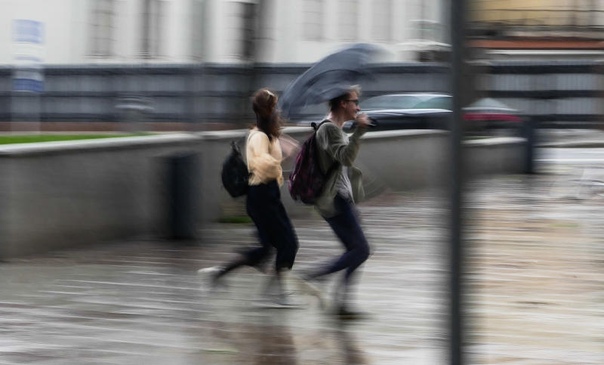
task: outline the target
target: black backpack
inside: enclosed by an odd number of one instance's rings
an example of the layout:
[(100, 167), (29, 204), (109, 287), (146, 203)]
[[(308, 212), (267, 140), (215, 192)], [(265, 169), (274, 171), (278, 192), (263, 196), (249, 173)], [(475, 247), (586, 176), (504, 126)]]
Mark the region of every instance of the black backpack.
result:
[(288, 186), (291, 197), (295, 201), (300, 201), (305, 204), (314, 204), (323, 191), (328, 178), (338, 165), (337, 162), (332, 165), (327, 173), (322, 172), (318, 163), (316, 135), (321, 125), (328, 120), (324, 120), (319, 124), (313, 123), (312, 126), (314, 130), (311, 136), (309, 136), (303, 144), (296, 158), (294, 167), (288, 179)]
[(240, 150), (239, 146), (236, 141), (231, 141), (231, 151), (223, 163), (221, 175), (223, 186), (232, 197), (238, 197), (247, 194), (249, 187), (248, 181), (250, 175)]

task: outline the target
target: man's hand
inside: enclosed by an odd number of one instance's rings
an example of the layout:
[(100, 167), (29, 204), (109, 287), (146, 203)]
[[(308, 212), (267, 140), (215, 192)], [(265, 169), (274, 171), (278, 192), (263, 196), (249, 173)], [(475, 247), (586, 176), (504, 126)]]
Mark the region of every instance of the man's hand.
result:
[(362, 128), (366, 128), (371, 125), (371, 122), (367, 115), (363, 113), (358, 113), (355, 118), (355, 122), (356, 126)]

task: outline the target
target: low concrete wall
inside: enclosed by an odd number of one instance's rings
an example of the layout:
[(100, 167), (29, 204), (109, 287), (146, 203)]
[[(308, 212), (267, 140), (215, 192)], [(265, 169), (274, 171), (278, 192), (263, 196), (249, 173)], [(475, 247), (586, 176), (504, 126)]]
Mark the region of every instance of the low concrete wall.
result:
[(150, 233), (161, 234), (165, 231), (167, 203), (165, 199), (166, 169), (165, 160), (168, 156), (187, 151), (201, 152), (199, 138), (187, 136), (168, 136), (124, 138), (88, 141), (46, 143), (4, 146), (0, 149), (0, 191), (2, 206), (0, 213), (0, 227), (2, 231), (1, 257), (9, 257), (39, 252), (51, 249), (134, 236)]
[(466, 171), (470, 177), (493, 174), (512, 173), (521, 173), (525, 170), (526, 147), (524, 138), (515, 137), (501, 137), (485, 139), (471, 140), (464, 143), (465, 147), (464, 154)]
[[(246, 131), (234, 131), (185, 134), (2, 146), (0, 150), (0, 193), (2, 208), (0, 212), (0, 227), (2, 234), (0, 257), (7, 258), (58, 248), (140, 236), (169, 236), (169, 211), (170, 197), (168, 168), (172, 158), (185, 154), (196, 156), (197, 168), (186, 177), (192, 187), (190, 197), (197, 208), (190, 214), (198, 225), (215, 221), (225, 216), (245, 214), (244, 205), (245, 198), (232, 199), (221, 186), (220, 173), (222, 162), (230, 148), (230, 141), (245, 136)], [(448, 180), (448, 133), (440, 131), (389, 131), (369, 133), (364, 136), (358, 161), (365, 173), (370, 194), (385, 188), (402, 190), (444, 185)], [(522, 173), (524, 140), (516, 138), (507, 138), (466, 142), (467, 164), (470, 174)], [(312, 213), (313, 208), (292, 202), (285, 184), (282, 188), (282, 197), (287, 209), (294, 218)], [(287, 128), (287, 134), (302, 141), (310, 134), (310, 128)], [(291, 161), (284, 164), (286, 173), (291, 167)]]

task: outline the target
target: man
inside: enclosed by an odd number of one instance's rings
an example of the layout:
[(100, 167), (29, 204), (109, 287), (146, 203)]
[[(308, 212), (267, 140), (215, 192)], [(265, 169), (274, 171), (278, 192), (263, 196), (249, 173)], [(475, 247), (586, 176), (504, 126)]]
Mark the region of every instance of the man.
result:
[[(329, 101), (330, 112), (327, 117), (328, 122), (322, 124), (317, 132), (318, 162), (322, 171), (326, 172), (335, 164), (335, 168), (328, 180), (325, 189), (315, 203), (315, 207), (330, 226), (345, 248), (345, 252), (339, 257), (326, 264), (321, 268), (304, 276), (307, 281), (320, 280), (323, 276), (344, 270), (344, 276), (336, 294), (336, 315), (343, 319), (359, 319), (363, 314), (350, 308), (349, 298), (350, 288), (355, 278), (356, 270), (366, 261), (370, 254), (369, 245), (361, 228), (359, 216), (355, 204), (362, 199), (364, 195), (361, 172), (353, 166), (359, 150), (361, 137), (370, 123), (368, 117), (360, 112), (359, 102), (360, 88), (354, 86), (340, 96)], [(344, 123), (354, 119), (356, 126), (354, 133), (349, 137), (342, 129)]]

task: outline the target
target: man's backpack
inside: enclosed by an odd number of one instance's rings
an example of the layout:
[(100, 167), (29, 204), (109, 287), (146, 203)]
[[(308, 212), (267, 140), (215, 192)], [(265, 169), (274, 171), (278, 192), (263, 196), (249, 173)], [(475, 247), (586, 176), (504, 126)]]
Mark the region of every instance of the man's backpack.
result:
[(231, 141), (231, 152), (223, 162), (221, 176), (223, 186), (232, 197), (238, 197), (247, 194), (249, 187), (248, 181), (250, 175), (238, 145), (236, 141)]
[(326, 120), (319, 124), (313, 123), (312, 125), (314, 130), (311, 136), (309, 136), (303, 144), (296, 158), (294, 167), (288, 179), (288, 186), (291, 197), (295, 201), (300, 201), (305, 204), (314, 204), (323, 191), (327, 180), (339, 163), (334, 163), (326, 174), (322, 172), (318, 163), (318, 157), (316, 135), (321, 125), (328, 121)]

